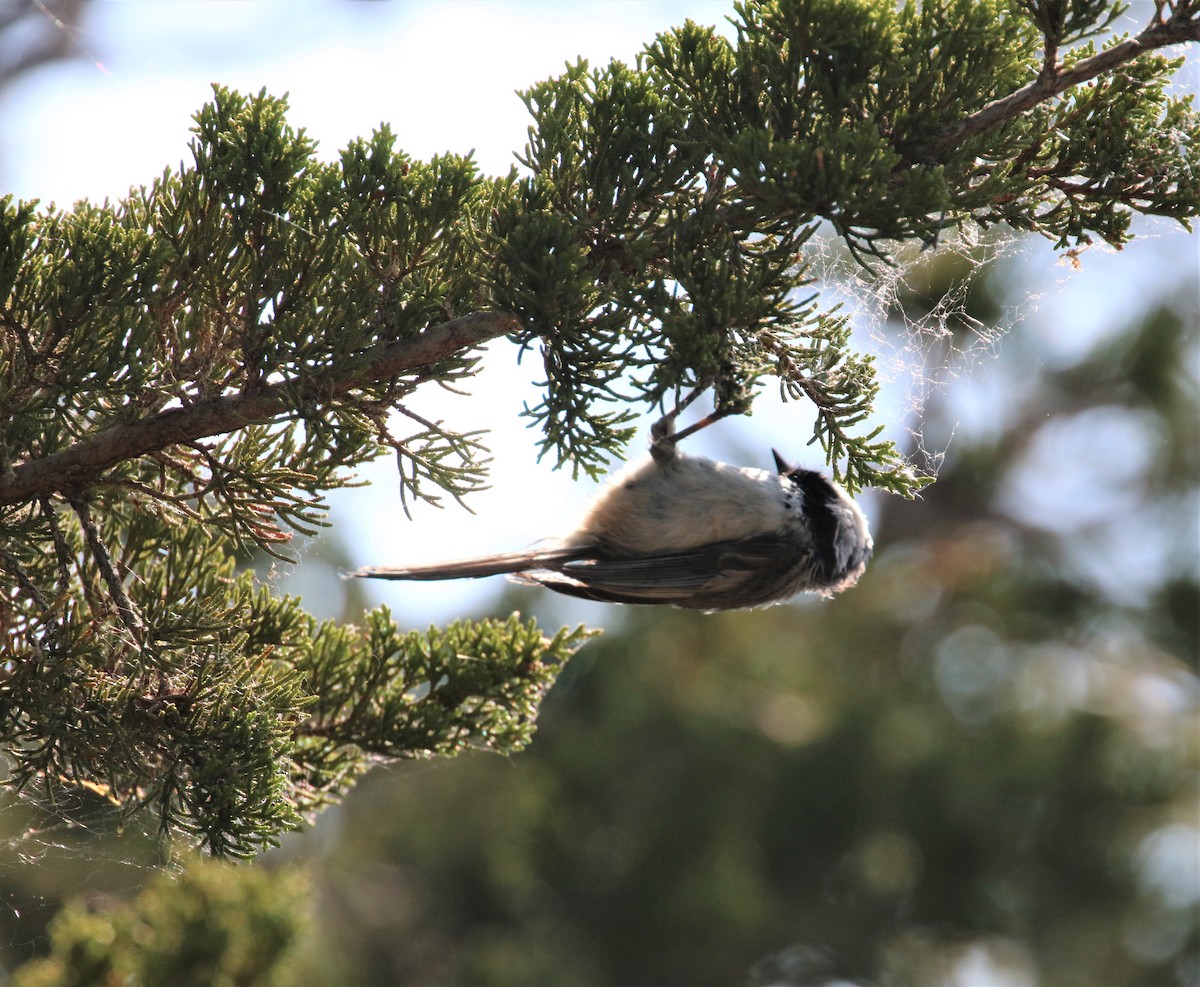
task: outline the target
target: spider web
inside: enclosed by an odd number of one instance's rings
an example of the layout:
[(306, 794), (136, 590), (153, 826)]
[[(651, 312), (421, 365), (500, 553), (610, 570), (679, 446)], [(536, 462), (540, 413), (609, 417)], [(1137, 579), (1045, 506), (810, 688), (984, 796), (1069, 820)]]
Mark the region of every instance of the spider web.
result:
[(921, 472), (936, 477), (959, 425), (957, 416), (944, 428), (945, 408), (939, 417), (939, 435), (927, 432), (926, 423), (931, 404), (945, 398), (950, 387), (970, 382), (982, 365), (998, 358), (1007, 335), (1035, 311), (1041, 299), (1035, 292), (990, 291), (987, 304), (998, 306), (986, 323), (972, 314), (976, 295), (988, 277), (1004, 279), (1014, 262), (1030, 255), (1038, 243), (1013, 231), (995, 228), (985, 234), (966, 227), (944, 238), (935, 248), (904, 247), (897, 252), (894, 263), (869, 271), (853, 261), (835, 238), (825, 238), (813, 247), (810, 267), (828, 302), (839, 302), (853, 320), (855, 339), (873, 358), (881, 391), (875, 420), (882, 423)]
[(122, 827), (112, 806), (98, 794), (82, 790), (64, 790), (52, 803), (9, 789), (0, 789), (0, 932), (5, 948), (0, 957), (0, 970), (10, 969), (46, 951), (46, 924), (56, 914), (66, 898), (84, 890), (92, 903), (133, 893), (151, 879), (167, 861), (160, 851), (161, 844), (144, 832), (134, 832), (139, 826)]

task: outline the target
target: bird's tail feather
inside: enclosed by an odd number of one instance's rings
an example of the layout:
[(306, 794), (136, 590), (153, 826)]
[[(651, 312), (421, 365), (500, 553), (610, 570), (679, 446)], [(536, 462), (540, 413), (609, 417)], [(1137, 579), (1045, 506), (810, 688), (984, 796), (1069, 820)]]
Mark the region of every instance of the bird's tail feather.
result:
[(443, 580), (465, 578), (478, 578), (537, 569), (553, 568), (581, 557), (578, 547), (508, 553), (435, 563), (401, 567), (375, 566), (362, 568), (347, 574), (350, 577), (398, 580)]

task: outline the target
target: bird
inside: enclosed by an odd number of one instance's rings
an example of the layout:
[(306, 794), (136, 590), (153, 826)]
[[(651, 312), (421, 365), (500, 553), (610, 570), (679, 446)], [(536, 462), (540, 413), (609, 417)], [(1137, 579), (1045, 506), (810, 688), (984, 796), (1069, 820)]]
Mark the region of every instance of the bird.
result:
[(676, 434), (673, 423), (686, 400), (652, 426), (649, 456), (616, 474), (599, 492), (572, 531), (525, 550), (405, 567), (371, 566), (349, 573), (351, 577), (393, 580), (442, 580), (502, 575), (575, 597), (608, 603), (662, 605), (710, 612), (767, 607), (806, 592), (829, 597), (856, 584), (872, 554), (873, 542), (865, 516), (843, 487), (819, 471), (793, 466), (773, 449), (774, 470), (736, 466), (688, 454), (678, 447), (680, 440), (724, 416), (716, 411)]

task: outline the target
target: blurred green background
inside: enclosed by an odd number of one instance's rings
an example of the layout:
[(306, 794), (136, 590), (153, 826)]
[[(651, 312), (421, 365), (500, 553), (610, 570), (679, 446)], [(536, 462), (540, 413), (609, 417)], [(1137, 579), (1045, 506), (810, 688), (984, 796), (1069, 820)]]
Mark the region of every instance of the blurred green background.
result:
[[(859, 586), (836, 599), (719, 616), (629, 608), (572, 662), (548, 699), (532, 749), (510, 760), (485, 757), (380, 769), (367, 777), (346, 805), (288, 853), (315, 860), (316, 932), (308, 982), (426, 985), (818, 985), (831, 984), (1099, 987), (1200, 984), (1200, 830), (1197, 815), (1197, 276), (1187, 239), (1151, 280), (1161, 286), (1106, 330), (1069, 342), (1045, 316), (1028, 316), (978, 368), (934, 393), (922, 427), (926, 443), (953, 435), (937, 482), (919, 502), (871, 501), (878, 555)], [(1018, 258), (963, 279), (971, 265), (951, 256), (922, 265), (892, 311), (896, 334), (950, 293), (966, 296), (966, 309), (938, 345), (965, 352), (972, 326), (991, 325), (1024, 299)], [(493, 610), (532, 609), (548, 624), (570, 619), (570, 604), (511, 590)]]

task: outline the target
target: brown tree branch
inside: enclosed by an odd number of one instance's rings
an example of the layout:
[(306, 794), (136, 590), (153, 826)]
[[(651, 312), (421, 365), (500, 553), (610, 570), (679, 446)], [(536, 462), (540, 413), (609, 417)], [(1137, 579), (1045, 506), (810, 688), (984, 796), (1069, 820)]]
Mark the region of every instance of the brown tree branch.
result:
[(356, 388), (402, 376), (522, 327), (519, 319), (509, 313), (474, 312), (430, 328), (415, 337), (381, 345), (364, 361), (345, 371), (331, 366), (328, 376), (297, 393), (294, 380), (273, 384), (248, 394), (224, 395), (110, 428), (41, 459), (17, 465), (0, 475), (0, 506), (22, 503), (53, 493), (86, 487), (111, 466), (174, 445), (236, 430), (242, 426), (296, 416), (298, 407), (342, 396)]
[(1034, 81), (1017, 91), (990, 103), (975, 113), (946, 127), (936, 139), (909, 152), (911, 158), (918, 161), (935, 161), (948, 150), (1062, 92), (1130, 61), (1151, 50), (1189, 41), (1200, 41), (1200, 19), (1196, 5), (1190, 0), (1179, 0), (1171, 17), (1164, 21), (1157, 17), (1140, 33), (1077, 63), (1068, 70), (1062, 70), (1053, 65), (1046, 65)]

